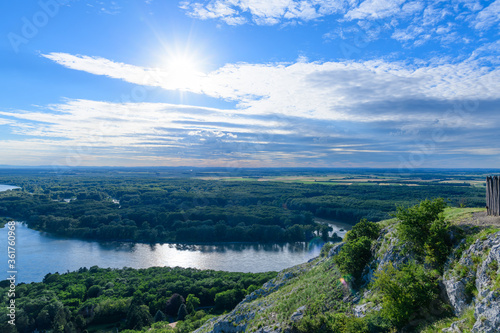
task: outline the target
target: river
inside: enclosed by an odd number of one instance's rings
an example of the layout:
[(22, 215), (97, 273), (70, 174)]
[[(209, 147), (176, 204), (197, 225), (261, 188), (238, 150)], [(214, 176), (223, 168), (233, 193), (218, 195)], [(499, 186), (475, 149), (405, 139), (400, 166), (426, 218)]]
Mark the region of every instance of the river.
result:
[[(231, 244), (197, 245), (175, 244), (156, 244), (152, 245), (127, 242), (102, 242), (63, 238), (30, 229), (23, 223), (16, 223), (16, 252), (17, 282), (40, 282), (47, 273), (64, 272), (77, 270), (81, 267), (89, 267), (93, 266), (117, 268), (129, 267), (134, 268), (146, 268), (155, 266), (188, 267), (239, 272), (255, 272), (278, 271), (305, 262), (319, 254), (322, 243), (264, 244), (245, 244), (239, 243)], [(0, 264), (0, 280), (7, 278), (7, 253), (8, 227), (3, 227), (0, 231), (0, 251), (5, 252), (0, 258), (4, 258)], [(328, 223), (334, 228), (339, 236), (344, 234), (340, 229), (346, 230), (351, 226), (341, 224), (337, 225), (326, 219), (320, 222)]]
[[(90, 267), (94, 265), (101, 267), (121, 268), (125, 267), (140, 268), (146, 268), (156, 266), (175, 266), (241, 272), (254, 272), (277, 271), (305, 262), (319, 254), (321, 244), (296, 243), (290, 244), (243, 244), (209, 245), (157, 244), (153, 245), (124, 242), (102, 242), (73, 239), (66, 239), (30, 229), (24, 224), (16, 222), (16, 250), (17, 282), (40, 282), (47, 273), (73, 271), (83, 267)], [(0, 249), (5, 252), (0, 267), (3, 276), (0, 280), (7, 278), (7, 258), (6, 251), (7, 247), (8, 229), (5, 227), (0, 230)]]
[(8, 185), (0, 185), (0, 192), (10, 190), (17, 189), (21, 188), (20, 187)]

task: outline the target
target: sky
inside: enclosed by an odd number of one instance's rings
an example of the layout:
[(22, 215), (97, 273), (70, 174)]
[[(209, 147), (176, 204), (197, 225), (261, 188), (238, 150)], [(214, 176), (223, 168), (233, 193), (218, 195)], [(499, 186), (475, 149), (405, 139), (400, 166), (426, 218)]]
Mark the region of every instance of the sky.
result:
[(500, 1), (454, 0), (445, 1), (405, 0), (115, 0), (28, 0), (1, 2), (0, 42), (0, 165), (33, 166), (43, 165), (76, 166), (187, 166), (248, 167), (364, 167), (412, 169), (419, 168), (494, 168), (500, 165)]

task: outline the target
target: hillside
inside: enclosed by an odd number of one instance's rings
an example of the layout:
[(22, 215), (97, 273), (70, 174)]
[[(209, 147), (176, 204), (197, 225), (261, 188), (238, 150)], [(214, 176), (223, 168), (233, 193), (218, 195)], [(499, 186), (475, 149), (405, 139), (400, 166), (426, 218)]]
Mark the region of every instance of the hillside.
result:
[(212, 319), (199, 328), (195, 333), (218, 332), (259, 332), (263, 333), (296, 332), (497, 332), (500, 325), (500, 224), (497, 218), (486, 217), (482, 209), (469, 209), (447, 208), (442, 216), (446, 222), (446, 237), (449, 241), (448, 246), (440, 249), (448, 254), (439, 261), (436, 252), (428, 252), (440, 242), (429, 245), (420, 253), (412, 243), (399, 240), (401, 222), (395, 219), (380, 222), (377, 235), (370, 244), (370, 256), (358, 277), (345, 274), (345, 266), (338, 259), (352, 243), (364, 238), (346, 237), (342, 243), (326, 247), (321, 256), (307, 263), (280, 272), (278, 276), (247, 297), (230, 313)]

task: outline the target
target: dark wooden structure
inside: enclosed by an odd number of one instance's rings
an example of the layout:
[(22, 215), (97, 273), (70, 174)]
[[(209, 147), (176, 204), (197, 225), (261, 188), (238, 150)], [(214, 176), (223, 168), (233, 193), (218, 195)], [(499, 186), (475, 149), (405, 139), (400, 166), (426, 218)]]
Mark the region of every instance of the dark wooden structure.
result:
[(500, 216), (500, 176), (488, 176), (486, 180), (486, 199), (487, 215)]

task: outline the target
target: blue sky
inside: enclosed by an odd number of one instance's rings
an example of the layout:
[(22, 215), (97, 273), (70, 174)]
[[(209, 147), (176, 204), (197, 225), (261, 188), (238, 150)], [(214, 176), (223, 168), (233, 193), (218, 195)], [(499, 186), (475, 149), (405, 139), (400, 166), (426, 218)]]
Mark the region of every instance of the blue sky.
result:
[(499, 131), (500, 125), (500, 0), (407, 1), (399, 0), (248, 0), (126, 1), (42, 0), (0, 3), (0, 10), (5, 14), (0, 24), (0, 165), (135, 166), (306, 167), (390, 167), (408, 169), (423, 167), (498, 167), (500, 163)]

